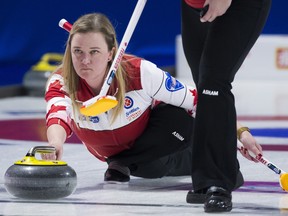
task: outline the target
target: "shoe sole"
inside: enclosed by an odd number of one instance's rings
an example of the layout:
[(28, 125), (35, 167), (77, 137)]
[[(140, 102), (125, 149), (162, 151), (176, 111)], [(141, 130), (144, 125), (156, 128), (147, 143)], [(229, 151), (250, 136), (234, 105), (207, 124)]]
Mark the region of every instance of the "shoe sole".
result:
[(218, 208), (204, 207), (204, 211), (207, 213), (215, 213), (226, 212), (230, 212), (232, 210), (232, 206), (230, 207), (226, 208), (228, 209)]
[(128, 181), (124, 182), (114, 181), (104, 181), (105, 183), (110, 184), (119, 184), (120, 185), (127, 184), (130, 182)]

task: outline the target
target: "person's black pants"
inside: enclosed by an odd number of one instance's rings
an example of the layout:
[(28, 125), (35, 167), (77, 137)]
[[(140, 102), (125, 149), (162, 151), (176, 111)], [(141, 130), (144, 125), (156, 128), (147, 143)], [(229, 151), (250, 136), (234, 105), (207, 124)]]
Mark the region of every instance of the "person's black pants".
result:
[(148, 125), (143, 133), (135, 142), (132, 148), (109, 158), (106, 162), (116, 161), (130, 168), (131, 175), (146, 178), (158, 178), (169, 175), (169, 176), (190, 175), (191, 173), (191, 140), (193, 124), (193, 119), (184, 109), (162, 103), (152, 110)]
[(192, 179), (194, 190), (202, 189), (211, 186), (220, 186), (230, 190), (234, 188), (237, 174), (239, 170), (237, 159), (236, 141), (236, 113), (233, 93), (231, 92), (233, 79), (236, 73), (250, 50), (259, 36), (262, 30), (267, 18), (271, 4), (271, 0), (233, 0), (231, 6), (223, 16), (217, 17), (212, 23), (200, 23), (199, 10), (190, 7), (182, 0), (182, 40), (185, 55), (192, 72), (193, 79), (198, 91), (198, 97), (197, 110), (196, 114), (192, 152)]

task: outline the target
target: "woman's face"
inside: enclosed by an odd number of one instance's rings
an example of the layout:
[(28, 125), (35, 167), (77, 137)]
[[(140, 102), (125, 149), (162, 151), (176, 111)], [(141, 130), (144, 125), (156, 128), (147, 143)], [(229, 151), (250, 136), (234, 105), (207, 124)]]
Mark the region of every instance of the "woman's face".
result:
[(73, 37), (71, 43), (71, 48), (72, 60), (74, 68), (77, 74), (82, 78), (90, 85), (94, 85), (102, 83), (107, 67), (108, 62), (110, 61), (112, 57), (113, 51), (109, 51), (105, 39), (101, 33), (76, 33)]

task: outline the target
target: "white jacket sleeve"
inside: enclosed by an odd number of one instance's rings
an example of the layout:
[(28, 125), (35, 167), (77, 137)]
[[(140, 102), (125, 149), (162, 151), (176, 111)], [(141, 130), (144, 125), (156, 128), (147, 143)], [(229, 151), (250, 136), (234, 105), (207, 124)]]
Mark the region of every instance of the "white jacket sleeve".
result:
[(197, 95), (196, 88), (185, 84), (173, 77), (167, 72), (165, 72), (159, 68), (154, 64), (146, 60), (142, 60), (141, 65), (141, 82), (143, 89), (148, 95), (154, 99), (165, 102), (165, 103), (184, 108), (185, 109), (194, 111), (197, 100)]

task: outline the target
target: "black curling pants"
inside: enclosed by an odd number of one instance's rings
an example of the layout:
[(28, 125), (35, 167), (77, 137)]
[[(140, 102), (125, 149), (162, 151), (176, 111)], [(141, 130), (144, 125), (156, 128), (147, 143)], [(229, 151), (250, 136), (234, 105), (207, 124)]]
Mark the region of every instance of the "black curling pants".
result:
[(198, 98), (196, 118), (194, 123), (192, 155), (192, 179), (194, 190), (198, 190), (211, 186), (220, 186), (232, 191), (235, 185), (237, 174), (239, 170), (236, 147), (236, 112), (235, 108), (234, 97), (231, 91), (234, 77), (245, 58), (259, 36), (266, 21), (270, 8), (271, 0), (233, 0), (231, 6), (223, 16), (216, 18), (212, 23), (201, 23), (199, 17), (199, 11), (190, 7), (182, 0), (182, 40), (185, 55), (192, 72), (193, 79), (198, 91)]
[(191, 138), (194, 119), (190, 116), (188, 114), (184, 109), (162, 103), (153, 109), (147, 127), (143, 133), (135, 142), (133, 147), (109, 158), (106, 162), (116, 161), (130, 168), (131, 175), (146, 178), (160, 178), (164, 176), (172, 176), (191, 175)]

